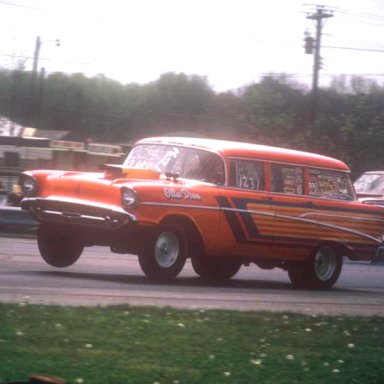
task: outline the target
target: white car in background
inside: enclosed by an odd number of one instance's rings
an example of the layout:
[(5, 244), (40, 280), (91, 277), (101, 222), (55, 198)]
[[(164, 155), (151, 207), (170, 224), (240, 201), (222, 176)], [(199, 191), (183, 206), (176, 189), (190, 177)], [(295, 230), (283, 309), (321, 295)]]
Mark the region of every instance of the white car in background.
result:
[(368, 204), (380, 205), (384, 206), (384, 171), (369, 171), (363, 173), (354, 183), (354, 187), (357, 194), (358, 199), (362, 202)]
[[(384, 171), (369, 171), (364, 173), (354, 182), (354, 186), (358, 199), (362, 202), (368, 204), (384, 206)], [(373, 263), (378, 262), (384, 263), (384, 247), (379, 247), (372, 261)]]

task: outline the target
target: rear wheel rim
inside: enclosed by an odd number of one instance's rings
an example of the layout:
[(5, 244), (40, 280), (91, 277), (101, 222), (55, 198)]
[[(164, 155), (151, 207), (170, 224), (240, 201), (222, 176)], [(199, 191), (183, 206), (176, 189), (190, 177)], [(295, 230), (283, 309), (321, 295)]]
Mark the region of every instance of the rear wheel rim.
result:
[(324, 281), (328, 281), (333, 277), (337, 267), (337, 257), (333, 249), (329, 247), (321, 247), (317, 252), (315, 256), (314, 265), (314, 270), (316, 275), (319, 280)]
[(179, 255), (180, 247), (179, 242), (177, 237), (174, 233), (170, 232), (164, 232), (160, 234), (155, 243), (155, 257), (156, 261), (160, 267), (164, 268), (168, 268), (172, 266), (177, 260)]

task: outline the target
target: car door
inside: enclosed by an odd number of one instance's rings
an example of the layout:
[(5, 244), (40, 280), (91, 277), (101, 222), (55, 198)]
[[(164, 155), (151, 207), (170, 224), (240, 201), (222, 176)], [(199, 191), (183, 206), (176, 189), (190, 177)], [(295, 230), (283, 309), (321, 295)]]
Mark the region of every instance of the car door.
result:
[(259, 160), (235, 158), (229, 160), (229, 169), (228, 186), (222, 190), (222, 194), (219, 198), (219, 204), (221, 212), (221, 216), (219, 234), (219, 240), (217, 246), (218, 254), (233, 256), (239, 256), (253, 258), (265, 258), (270, 256), (271, 246), (271, 236), (273, 231), (274, 219), (271, 209), (271, 194), (266, 192), (265, 171), (265, 163)]
[(317, 240), (313, 237), (308, 236), (309, 230), (308, 222), (302, 218), (306, 213), (312, 209), (312, 202), (310, 197), (305, 195), (304, 174), (304, 167), (300, 165), (296, 165), (280, 163), (271, 163), (269, 171), (270, 179), (271, 201), (271, 209), (273, 210), (275, 219), (272, 240), (272, 252), (275, 258), (281, 259), (300, 260), (308, 254)]

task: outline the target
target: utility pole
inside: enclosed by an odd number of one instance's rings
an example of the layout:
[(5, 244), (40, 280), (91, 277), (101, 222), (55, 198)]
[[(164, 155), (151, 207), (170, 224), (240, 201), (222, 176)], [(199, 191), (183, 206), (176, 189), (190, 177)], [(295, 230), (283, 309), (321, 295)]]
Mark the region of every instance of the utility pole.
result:
[(29, 103), (30, 117), (32, 125), (36, 125), (37, 121), (36, 117), (37, 97), (37, 76), (39, 56), (41, 45), (40, 35), (36, 37), (35, 45), (33, 61), (32, 75), (31, 78), (30, 99)]
[(37, 83), (38, 83), (36, 95), (36, 99), (35, 120), (35, 127), (37, 128), (41, 126), (42, 120), (42, 112), (44, 100), (44, 87), (45, 73), (45, 69), (43, 66), (40, 70), (40, 72), (39, 77)]
[(39, 56), (41, 45), (41, 41), (40, 36), (37, 36), (36, 38), (34, 55), (33, 66), (33, 72), (36, 76), (37, 74), (37, 70), (38, 66)]
[[(34, 52), (32, 74), (31, 79), (30, 102), (30, 115), (32, 124), (37, 127), (41, 121), (41, 108), (43, 89), (43, 83), (45, 74), (45, 70), (43, 67), (41, 70), (40, 77), (38, 81), (38, 70), (39, 56), (42, 43), (43, 43), (38, 35), (36, 38)], [(58, 48), (60, 45), (60, 39), (53, 40)]]
[(323, 6), (317, 6), (316, 12), (311, 14), (306, 17), (316, 22), (316, 36), (317, 37), (313, 38), (308, 35), (305, 39), (305, 52), (309, 53), (314, 55), (313, 65), (313, 69), (311, 109), (311, 119), (314, 126), (317, 116), (318, 94), (318, 90), (319, 72), (321, 68), (321, 55), (320, 57), (321, 40), (323, 24), (323, 20), (334, 16), (325, 10)]

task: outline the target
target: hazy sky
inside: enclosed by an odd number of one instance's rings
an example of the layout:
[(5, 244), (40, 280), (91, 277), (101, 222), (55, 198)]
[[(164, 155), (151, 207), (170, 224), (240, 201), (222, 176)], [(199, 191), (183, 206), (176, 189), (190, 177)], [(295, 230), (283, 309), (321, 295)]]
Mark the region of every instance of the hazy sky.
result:
[[(327, 82), (332, 75), (347, 74), (375, 74), (380, 82), (384, 82), (384, 0), (330, 0), (309, 4), (295, 0), (102, 0), (0, 0), (0, 67), (14, 69), (20, 59), (29, 70), (32, 66), (36, 36), (41, 36), (42, 43), (40, 53), (39, 67), (44, 67), (48, 73), (57, 71), (71, 73), (80, 72), (90, 77), (100, 73), (124, 83), (136, 82), (145, 83), (155, 80), (164, 72), (174, 72), (206, 76), (210, 85), (217, 91), (239, 88), (253, 82), (257, 82), (262, 75), (270, 72), (292, 74), (300, 82), (310, 82), (314, 56), (304, 54), (303, 40), (306, 29), (315, 36), (315, 22), (306, 18), (307, 14), (315, 12), (317, 4), (324, 5), (326, 10), (332, 11), (334, 16), (324, 21), (322, 43), (323, 68), (320, 81)], [(61, 41), (61, 46), (57, 48), (54, 41), (58, 37)]]

